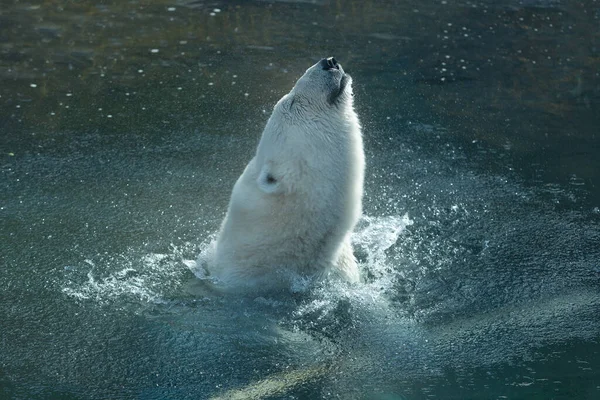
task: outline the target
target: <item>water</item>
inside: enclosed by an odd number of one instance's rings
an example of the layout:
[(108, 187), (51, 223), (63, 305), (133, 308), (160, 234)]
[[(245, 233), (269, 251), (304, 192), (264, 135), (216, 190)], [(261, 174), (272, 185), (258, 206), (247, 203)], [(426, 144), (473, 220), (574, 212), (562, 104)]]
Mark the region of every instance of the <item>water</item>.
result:
[[(0, 255), (0, 399), (70, 399), (339, 398), (343, 399), (596, 398), (600, 395), (600, 151), (599, 2), (513, 1), (494, 2), (351, 2), (309, 1), (96, 3), (12, 2), (0, 8)], [(363, 123), (368, 164), (364, 215), (353, 238), (364, 281), (361, 285), (297, 282), (288, 295), (239, 297), (214, 294), (186, 263), (207, 248), (224, 214), (232, 185), (252, 155), (271, 108), (310, 64), (326, 55), (334, 55), (354, 77), (357, 109)]]

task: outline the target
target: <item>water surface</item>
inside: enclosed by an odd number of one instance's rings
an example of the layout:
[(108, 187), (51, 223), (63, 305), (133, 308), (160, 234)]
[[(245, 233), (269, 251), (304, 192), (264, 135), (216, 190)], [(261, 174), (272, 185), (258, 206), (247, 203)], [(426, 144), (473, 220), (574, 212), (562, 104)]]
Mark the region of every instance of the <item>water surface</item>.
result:
[[(427, 398), (592, 399), (600, 396), (600, 139), (597, 132), (600, 121), (600, 5), (597, 1), (511, 0), (480, 2), (291, 1), (209, 2), (200, 1), (102, 2), (13, 1), (0, 8), (0, 322), (0, 399), (149, 399), (257, 398), (423, 399)], [(353, 238), (365, 282), (354, 287), (330, 281), (311, 286), (299, 281), (289, 294), (227, 298), (208, 291), (184, 261), (194, 259), (213, 238), (226, 209), (231, 187), (252, 155), (272, 106), (316, 60), (333, 54), (354, 77), (355, 103), (364, 128), (367, 163), (364, 215)]]

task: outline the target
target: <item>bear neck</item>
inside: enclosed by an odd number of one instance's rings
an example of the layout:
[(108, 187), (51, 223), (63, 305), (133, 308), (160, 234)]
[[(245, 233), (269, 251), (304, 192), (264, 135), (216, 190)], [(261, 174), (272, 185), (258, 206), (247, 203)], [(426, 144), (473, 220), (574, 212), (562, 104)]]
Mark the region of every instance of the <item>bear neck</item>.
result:
[(348, 115), (354, 114), (352, 89), (349, 85), (333, 104), (320, 99), (314, 100), (293, 91), (283, 97), (279, 101), (274, 108), (273, 113), (269, 121), (275, 117), (284, 119), (289, 123), (305, 123), (307, 117), (331, 119), (332, 115), (337, 115), (337, 118), (343, 118)]

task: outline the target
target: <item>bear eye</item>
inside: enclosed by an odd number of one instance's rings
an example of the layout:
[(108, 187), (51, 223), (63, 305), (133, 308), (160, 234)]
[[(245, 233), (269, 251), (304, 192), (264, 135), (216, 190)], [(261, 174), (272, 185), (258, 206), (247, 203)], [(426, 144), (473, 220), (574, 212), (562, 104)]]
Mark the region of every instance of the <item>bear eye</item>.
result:
[(267, 174), (266, 178), (266, 182), (270, 184), (272, 184), (276, 182), (277, 181), (271, 174)]

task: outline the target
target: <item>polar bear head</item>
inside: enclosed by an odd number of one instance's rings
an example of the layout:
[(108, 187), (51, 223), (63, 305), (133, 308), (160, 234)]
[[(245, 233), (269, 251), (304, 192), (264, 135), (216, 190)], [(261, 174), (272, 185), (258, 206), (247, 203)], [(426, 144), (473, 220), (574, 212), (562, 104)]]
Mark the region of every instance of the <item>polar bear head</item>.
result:
[(332, 56), (321, 60), (309, 68), (297, 82), (291, 92), (281, 100), (286, 101), (290, 109), (297, 102), (313, 109), (327, 109), (333, 106), (347, 105), (352, 98), (351, 77), (345, 73), (341, 65)]

